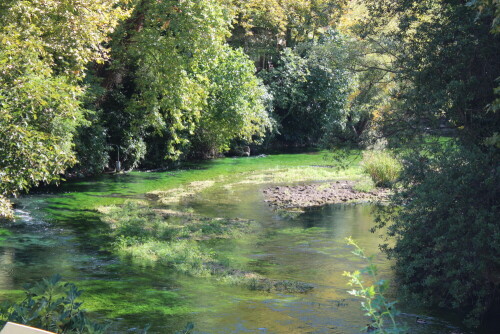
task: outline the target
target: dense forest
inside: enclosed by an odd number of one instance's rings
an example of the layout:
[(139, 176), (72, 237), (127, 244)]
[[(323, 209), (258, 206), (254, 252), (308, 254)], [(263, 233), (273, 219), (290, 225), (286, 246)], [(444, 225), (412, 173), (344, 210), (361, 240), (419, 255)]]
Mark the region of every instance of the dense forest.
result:
[(68, 178), (94, 175), (115, 170), (116, 160), (124, 170), (174, 167), (181, 161), (210, 159), (222, 156), (295, 148), (320, 147), (333, 150), (344, 147), (365, 149), (381, 145), (394, 150), (404, 167), (389, 205), (378, 208), (376, 228), (387, 228), (389, 242), (382, 247), (394, 261), (399, 284), (411, 298), (433, 305), (466, 311), (468, 325), (475, 326), (500, 303), (500, 2), (489, 0), (344, 0), (32, 0), (2, 0), (0, 6), (0, 217), (13, 218), (10, 199), (42, 184), (58, 183)]

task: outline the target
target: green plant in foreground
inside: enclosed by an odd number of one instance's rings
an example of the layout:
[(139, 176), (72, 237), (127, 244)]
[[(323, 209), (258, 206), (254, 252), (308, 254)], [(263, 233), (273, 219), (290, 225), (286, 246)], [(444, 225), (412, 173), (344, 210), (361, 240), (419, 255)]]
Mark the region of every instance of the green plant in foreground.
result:
[(363, 158), (361, 162), (361, 165), (363, 169), (372, 179), (376, 186), (385, 187), (390, 187), (397, 181), (402, 169), (402, 165), (393, 155), (386, 151), (367, 151), (363, 153)]
[[(378, 278), (378, 270), (373, 261), (374, 255), (367, 256), (362, 248), (361, 249), (351, 237), (345, 239), (348, 244), (356, 247), (352, 253), (368, 262), (367, 266), (361, 270), (352, 272), (344, 272), (343, 276), (347, 276), (350, 280), (347, 284), (355, 288), (348, 292), (352, 295), (362, 299), (361, 303), (362, 309), (366, 312), (365, 315), (371, 318), (371, 323), (366, 326), (363, 330), (369, 331), (373, 331), (374, 333), (393, 334), (407, 333), (406, 329), (397, 324), (395, 318), (400, 313), (395, 307), (396, 301), (391, 302), (386, 299), (385, 295), (390, 283), (386, 280)], [(373, 283), (371, 286), (364, 283), (363, 276), (368, 276)]]
[(51, 331), (57, 333), (77, 333), (98, 334), (105, 333), (107, 326), (93, 322), (89, 320), (84, 310), (80, 309), (82, 303), (75, 300), (83, 293), (74, 284), (62, 282), (60, 275), (55, 275), (48, 279), (45, 279), (31, 286), (25, 286), (25, 290), (26, 296), (24, 300), (18, 303), (11, 303), (5, 302), (0, 305), (0, 322), (5, 322), (9, 321)]

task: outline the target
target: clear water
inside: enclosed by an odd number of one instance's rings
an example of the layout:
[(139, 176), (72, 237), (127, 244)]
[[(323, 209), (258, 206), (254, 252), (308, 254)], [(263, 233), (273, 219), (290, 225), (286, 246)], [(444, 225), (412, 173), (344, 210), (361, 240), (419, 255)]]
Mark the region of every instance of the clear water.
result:
[[(214, 279), (188, 277), (161, 267), (142, 267), (109, 253), (109, 241), (105, 236), (106, 229), (89, 203), (118, 203), (125, 198), (143, 198), (142, 194), (163, 182), (183, 182), (183, 174), (161, 173), (134, 173), (126, 176), (105, 176), (92, 180), (68, 183), (45, 194), (25, 196), (17, 202), (17, 221), (3, 227), (12, 233), (0, 242), (0, 300), (20, 298), (22, 285), (58, 273), (84, 290), (84, 306), (98, 319), (112, 319), (111, 333), (133, 333), (151, 323), (150, 333), (169, 333), (182, 328), (188, 322), (193, 322), (197, 333), (358, 333), (367, 322), (360, 309), (359, 302), (347, 293), (346, 277), (341, 276), (344, 271), (352, 271), (363, 266), (345, 243), (344, 238), (351, 236), (370, 253), (378, 253), (379, 237), (369, 232), (372, 222), (371, 207), (367, 205), (333, 205), (311, 210), (299, 215), (274, 212), (262, 199), (261, 186), (245, 185), (228, 190), (220, 187), (204, 193), (183, 204), (204, 215), (222, 217), (236, 217), (253, 219), (261, 224), (259, 233), (235, 240), (210, 241), (210, 246), (223, 255), (233, 267), (257, 272), (270, 278), (295, 280), (311, 283), (316, 287), (307, 294), (288, 294), (251, 291), (241, 287), (229, 285)], [(401, 319), (409, 324), (411, 333), (449, 333), (459, 328), (459, 316), (434, 310), (412, 308), (402, 305), (404, 313)], [(382, 255), (376, 259), (383, 277), (391, 278), (390, 264)], [(429, 324), (423, 325), (414, 322), (417, 315), (428, 320)]]

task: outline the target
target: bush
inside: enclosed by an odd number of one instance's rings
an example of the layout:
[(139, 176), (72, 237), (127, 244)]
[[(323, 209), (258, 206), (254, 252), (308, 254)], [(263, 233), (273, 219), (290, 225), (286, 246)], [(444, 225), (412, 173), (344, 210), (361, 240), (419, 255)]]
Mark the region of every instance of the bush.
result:
[(259, 142), (272, 127), (271, 119), (266, 108), (266, 99), (270, 99), (270, 95), (255, 75), (255, 68), (253, 62), (240, 50), (234, 50), (230, 48), (226, 48), (218, 53), (218, 59), (205, 68), (210, 83), (208, 89), (207, 105), (202, 113), (194, 135), (191, 140), (192, 144), (192, 155), (199, 158), (213, 158), (228, 150), (232, 141), (239, 140), (248, 143)]
[(396, 181), (401, 173), (402, 167), (401, 163), (390, 153), (386, 151), (367, 151), (363, 153), (363, 158), (361, 164), (364, 171), (369, 174), (376, 186), (381, 187), (391, 187)]
[(400, 286), (413, 300), (437, 306), (468, 311), (467, 325), (477, 326), (481, 317), (499, 301), (498, 292), (500, 288), (500, 231), (499, 227), (500, 207), (500, 172), (498, 152), (484, 152), (485, 148), (449, 145), (449, 147), (433, 149), (429, 152), (408, 154), (405, 158), (404, 169), (400, 178), (402, 187), (397, 189), (389, 206), (380, 207), (377, 219), (379, 228), (388, 225), (388, 234), (396, 240), (395, 245), (390, 247), (386, 245), (385, 249), (396, 262), (395, 267)]
[(328, 30), (315, 43), (302, 43), (297, 49), (285, 48), (281, 53), (275, 67), (258, 72), (273, 96), (274, 115), (276, 119), (278, 131), (277, 140), (289, 146), (317, 145), (321, 142), (329, 143), (338, 141), (331, 137), (339, 138), (342, 143), (350, 137), (345, 134), (351, 132), (352, 119), (357, 124), (358, 117), (352, 115), (346, 107), (352, 84), (352, 75), (348, 69), (347, 62), (347, 40), (334, 30)]
[(107, 326), (95, 323), (89, 320), (84, 310), (80, 309), (82, 303), (75, 301), (81, 295), (82, 291), (77, 289), (74, 284), (61, 282), (61, 276), (55, 275), (49, 279), (45, 279), (31, 286), (25, 286), (26, 297), (21, 303), (10, 304), (5, 302), (0, 305), (0, 321), (9, 321), (51, 331), (57, 333), (76, 333), (101, 334), (105, 333)]

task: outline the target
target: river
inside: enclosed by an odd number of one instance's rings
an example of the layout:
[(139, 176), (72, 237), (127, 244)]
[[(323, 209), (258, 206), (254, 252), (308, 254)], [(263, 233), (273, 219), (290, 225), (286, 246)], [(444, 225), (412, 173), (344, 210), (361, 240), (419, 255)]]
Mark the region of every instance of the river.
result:
[[(150, 324), (149, 333), (171, 333), (184, 327), (187, 322), (194, 322), (196, 333), (356, 333), (368, 322), (360, 308), (360, 302), (347, 293), (347, 279), (341, 273), (362, 268), (364, 263), (352, 254), (344, 239), (350, 235), (369, 253), (378, 253), (379, 236), (369, 232), (373, 219), (370, 205), (331, 205), (297, 214), (275, 211), (264, 202), (261, 191), (264, 185), (243, 184), (229, 189), (221, 187), (194, 197), (181, 205), (205, 216), (253, 219), (260, 225), (258, 233), (234, 240), (222, 240), (210, 241), (210, 247), (226, 257), (231, 265), (244, 270), (253, 271), (270, 278), (300, 281), (314, 284), (314, 289), (306, 294), (276, 293), (255, 291), (221, 282), (214, 278), (200, 278), (185, 276), (161, 266), (148, 267), (135, 264), (124, 258), (118, 258), (109, 251), (109, 240), (105, 234), (106, 226), (100, 222), (95, 211), (88, 209), (90, 202), (119, 203), (122, 198), (143, 198), (144, 193), (166, 178), (182, 178), (182, 174), (168, 173), (136, 173), (125, 175), (110, 175), (88, 180), (68, 182), (57, 188), (47, 188), (45, 192), (24, 196), (17, 201), (17, 221), (4, 227), (12, 233), (0, 242), (0, 300), (19, 297), (22, 285), (58, 273), (85, 291), (83, 296), (84, 306), (98, 319), (111, 321), (110, 333), (133, 333)], [(449, 333), (459, 330), (463, 333), (474, 333), (459, 327), (459, 316), (440, 311), (401, 305), (403, 313), (401, 317), (410, 327), (410, 333)], [(390, 279), (392, 275), (389, 261), (379, 254), (375, 259), (382, 277)], [(427, 324), (415, 323), (417, 315), (427, 320)]]

